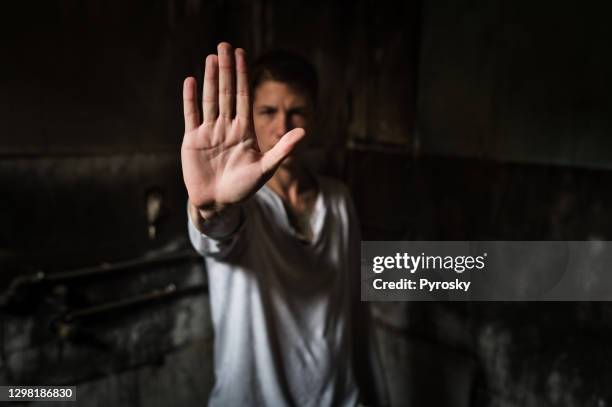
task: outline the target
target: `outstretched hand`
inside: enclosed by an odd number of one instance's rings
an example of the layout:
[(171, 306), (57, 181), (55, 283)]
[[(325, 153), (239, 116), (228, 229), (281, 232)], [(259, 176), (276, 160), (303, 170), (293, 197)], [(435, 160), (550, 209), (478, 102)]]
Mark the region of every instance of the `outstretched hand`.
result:
[(185, 130), (181, 151), (183, 177), (188, 192), (190, 203), (199, 210), (202, 217), (207, 218), (208, 214), (221, 212), (226, 207), (242, 202), (251, 196), (272, 176), (274, 172), (305, 134), (303, 129), (297, 128), (286, 133), (273, 148), (264, 153), (259, 150), (252, 123), (252, 106), (249, 96), (249, 84), (244, 50), (239, 48), (234, 51), (229, 43), (220, 43), (218, 47), (218, 55), (211, 54), (206, 57), (202, 99), (203, 120), (200, 119), (197, 98), (196, 81), (192, 76), (185, 79), (183, 89), (183, 95)]

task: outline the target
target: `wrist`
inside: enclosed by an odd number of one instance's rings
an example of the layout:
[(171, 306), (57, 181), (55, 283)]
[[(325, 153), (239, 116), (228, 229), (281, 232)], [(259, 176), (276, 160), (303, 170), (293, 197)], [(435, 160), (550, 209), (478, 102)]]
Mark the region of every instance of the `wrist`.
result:
[(189, 214), (193, 224), (200, 232), (211, 237), (223, 237), (236, 229), (241, 220), (241, 209), (239, 204), (231, 205), (225, 205), (217, 207), (213, 209), (199, 209), (189, 200)]
[(209, 209), (197, 209), (198, 211), (199, 217), (200, 217), (206, 222), (210, 221), (222, 215), (228, 208), (228, 207), (224, 205), (222, 206), (221, 206)]

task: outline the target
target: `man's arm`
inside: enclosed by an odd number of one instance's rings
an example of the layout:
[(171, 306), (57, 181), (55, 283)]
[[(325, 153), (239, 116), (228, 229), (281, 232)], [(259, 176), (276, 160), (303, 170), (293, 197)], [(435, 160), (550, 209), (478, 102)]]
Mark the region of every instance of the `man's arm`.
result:
[(188, 205), (188, 232), (191, 243), (195, 250), (202, 255), (220, 260), (228, 260), (240, 247), (244, 239), (245, 217), (243, 207), (238, 205), (226, 208), (220, 213), (215, 214), (206, 220), (195, 206), (189, 202)]
[(195, 228), (200, 233), (217, 240), (225, 239), (238, 229), (243, 216), (242, 209), (239, 205), (230, 206), (225, 208), (221, 211), (201, 211), (189, 200), (188, 205), (189, 218)]

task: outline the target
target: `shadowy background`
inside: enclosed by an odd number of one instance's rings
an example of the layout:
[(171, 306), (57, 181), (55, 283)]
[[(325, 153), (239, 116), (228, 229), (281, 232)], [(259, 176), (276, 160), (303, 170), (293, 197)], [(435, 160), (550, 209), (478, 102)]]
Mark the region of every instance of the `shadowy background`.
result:
[[(212, 332), (203, 266), (186, 241), (186, 195), (181, 177), (179, 152), (182, 135), (181, 87), (184, 76), (195, 75), (201, 81), (204, 58), (223, 39), (246, 49), (251, 59), (270, 49), (289, 48), (310, 59), (319, 70), (321, 87), (312, 162), (320, 171), (344, 180), (351, 188), (360, 215), (364, 240), (609, 240), (611, 235), (612, 123), (611, 6), (572, 2), (492, 1), (339, 1), (97, 1), (57, 0), (41, 2), (5, 2), (0, 20), (0, 384), (39, 385), (78, 385), (78, 406), (192, 406), (205, 404), (212, 382)], [(607, 303), (391, 303), (375, 305), (377, 331), (393, 405), (442, 406), (608, 406), (612, 401), (612, 307)]]

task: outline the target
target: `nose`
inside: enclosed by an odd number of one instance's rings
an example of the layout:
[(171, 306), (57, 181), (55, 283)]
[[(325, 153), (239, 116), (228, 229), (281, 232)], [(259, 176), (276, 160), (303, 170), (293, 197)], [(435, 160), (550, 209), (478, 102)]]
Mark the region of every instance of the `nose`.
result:
[(276, 121), (276, 131), (279, 137), (285, 134), (293, 128), (291, 124), (290, 116), (281, 112), (277, 116)]

